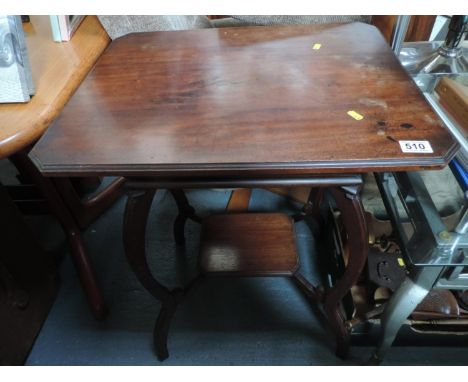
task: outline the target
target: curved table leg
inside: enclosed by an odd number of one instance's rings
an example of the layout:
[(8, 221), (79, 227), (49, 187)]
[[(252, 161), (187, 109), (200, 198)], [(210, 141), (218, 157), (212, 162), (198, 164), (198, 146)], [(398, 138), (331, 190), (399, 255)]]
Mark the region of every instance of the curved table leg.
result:
[(175, 311), (181, 295), (179, 290), (171, 291), (159, 283), (152, 275), (146, 259), (145, 240), (146, 234), (145, 234), (148, 215), (155, 192), (155, 190), (136, 191), (132, 190), (128, 192), (128, 198), (125, 210), (123, 233), (124, 246), (127, 259), (133, 271), (145, 289), (149, 291), (157, 300), (161, 302), (161, 309), (154, 328), (154, 343), (156, 352), (158, 359), (162, 361), (168, 357), (167, 340), (170, 323)]
[(364, 267), (367, 258), (368, 246), (368, 240), (367, 227), (363, 208), (360, 196), (360, 189), (356, 187), (343, 187), (341, 188), (330, 188), (331, 193), (336, 202), (338, 207), (341, 212), (344, 225), (348, 236), (349, 254), (348, 264), (343, 274), (333, 287), (326, 292), (324, 299), (324, 308), (332, 329), (335, 334), (337, 343), (336, 354), (338, 357), (345, 358), (349, 350), (350, 334), (349, 330), (346, 326), (340, 310), (340, 304), (342, 300), (352, 287), (357, 281)]
[(171, 189), (170, 191), (174, 198), (176, 202), (178, 209), (178, 214), (175, 220), (173, 229), (174, 233), (174, 237), (177, 244), (181, 245), (185, 245), (185, 223), (189, 218), (196, 222), (201, 222), (201, 219), (196, 215), (195, 210), (189, 203), (184, 191), (185, 190), (179, 189)]
[(385, 308), (381, 318), (381, 331), (378, 345), (376, 350), (368, 362), (369, 365), (375, 365), (380, 363), (392, 344), (399, 330), (405, 321), (429, 292), (438, 279), (438, 278), (444, 267), (416, 267), (404, 281), (391, 297)]

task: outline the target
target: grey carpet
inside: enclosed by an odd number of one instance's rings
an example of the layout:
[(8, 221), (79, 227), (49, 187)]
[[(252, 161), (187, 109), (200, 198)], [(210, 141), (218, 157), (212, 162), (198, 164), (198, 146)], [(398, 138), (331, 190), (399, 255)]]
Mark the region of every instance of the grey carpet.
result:
[[(368, 346), (352, 346), (350, 359), (343, 361), (335, 357), (333, 340), (318, 314), (313, 310), (287, 279), (273, 278), (228, 279), (224, 278), (208, 280), (192, 291), (179, 307), (172, 323), (169, 338), (170, 358), (163, 362), (156, 361), (152, 347), (152, 329), (160, 305), (144, 290), (131, 272), (125, 260), (121, 238), (124, 199), (120, 201), (86, 231), (85, 241), (100, 280), (109, 310), (107, 318), (101, 322), (95, 321), (89, 310), (70, 259), (67, 255), (61, 266), (62, 285), (58, 297), (27, 361), (28, 365), (351, 365), (358, 365), (366, 361), (373, 349)], [(199, 228), (194, 222), (187, 225), (187, 253), (178, 253), (172, 239), (172, 222), (176, 213), (175, 204), (169, 194), (161, 190), (155, 197), (148, 226), (148, 245), (153, 271), (169, 286), (181, 285), (196, 272), (196, 258)], [(468, 365), (468, 349), (452, 347), (393, 347), (383, 364), (390, 365)], [(319, 278), (314, 266), (315, 243), (306, 224), (301, 222), (295, 226), (303, 272), (315, 283)], [(229, 196), (229, 191), (201, 190), (187, 193), (191, 202), (201, 215), (224, 209)], [(263, 190), (255, 190), (250, 205), (251, 209), (262, 211), (277, 210), (292, 212), (297, 206), (288, 204), (283, 198)], [(64, 251), (63, 236), (51, 218), (35, 218), (30, 221), (50, 245), (55, 240), (57, 251)]]

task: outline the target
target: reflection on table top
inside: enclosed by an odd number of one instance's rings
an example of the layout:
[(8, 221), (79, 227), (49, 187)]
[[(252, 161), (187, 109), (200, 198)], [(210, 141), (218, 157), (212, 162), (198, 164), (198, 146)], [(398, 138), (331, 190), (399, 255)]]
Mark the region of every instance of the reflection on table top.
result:
[[(54, 176), (105, 174), (136, 176), (256, 174), (295, 174), (360, 172), (388, 170), (412, 170), (444, 167), (457, 149), (457, 145), (406, 73), (377, 29), (369, 24), (350, 24), (230, 28), (132, 34), (114, 41), (65, 108), (60, 118), (48, 131), (32, 151), (32, 157), (43, 173)], [(403, 153), (399, 143), (403, 140), (429, 141), (434, 153)]]

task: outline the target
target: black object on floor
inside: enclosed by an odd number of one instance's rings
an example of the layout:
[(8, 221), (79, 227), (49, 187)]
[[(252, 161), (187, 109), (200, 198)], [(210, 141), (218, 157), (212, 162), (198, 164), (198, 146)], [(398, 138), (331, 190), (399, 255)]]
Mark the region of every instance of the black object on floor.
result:
[(22, 365), (27, 357), (55, 299), (58, 289), (58, 276), (56, 268), (50, 255), (44, 251), (36, 241), (19, 211), (10, 198), (4, 187), (0, 183), (0, 325), (0, 365)]

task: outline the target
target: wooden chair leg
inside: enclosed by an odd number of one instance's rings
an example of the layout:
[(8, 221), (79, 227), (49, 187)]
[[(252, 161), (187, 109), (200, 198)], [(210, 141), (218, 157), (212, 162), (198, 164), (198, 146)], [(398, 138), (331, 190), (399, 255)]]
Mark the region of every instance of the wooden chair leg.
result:
[(248, 209), (252, 191), (251, 189), (235, 189), (231, 194), (226, 210), (228, 212), (246, 212)]
[(67, 237), (70, 247), (70, 252), (75, 264), (81, 282), (85, 291), (88, 302), (94, 315), (98, 319), (102, 318), (105, 314), (105, 307), (101, 292), (99, 287), (90, 261), (86, 253), (82, 238), (81, 232), (77, 224), (72, 215), (64, 203), (59, 193), (54, 184), (50, 179), (45, 177), (39, 172), (26, 153), (19, 152), (10, 157), (10, 159), (20, 172), (28, 175), (39, 188), (42, 192), (47, 201), (52, 212), (59, 221)]
[(73, 177), (69, 178), (73, 186), (76, 190), (78, 194), (83, 197), (89, 194), (94, 192), (101, 186), (102, 182), (102, 177), (95, 176), (91, 177)]
[(69, 178), (57, 178), (53, 180), (56, 187), (60, 193), (65, 203), (68, 207), (75, 218), (80, 228), (84, 230), (123, 195), (123, 185), (126, 179), (119, 177), (97, 194), (86, 200), (82, 200)]
[(332, 288), (326, 292), (324, 300), (324, 309), (332, 329), (336, 336), (337, 346), (336, 355), (344, 359), (349, 352), (350, 334), (340, 311), (340, 304), (345, 295), (350, 292), (351, 288), (357, 281), (364, 267), (367, 258), (368, 246), (368, 238), (366, 220), (360, 196), (360, 189), (346, 188), (342, 188), (331, 188), (330, 191), (337, 204), (342, 214), (343, 222), (348, 236), (349, 256), (347, 266), (343, 274)]

